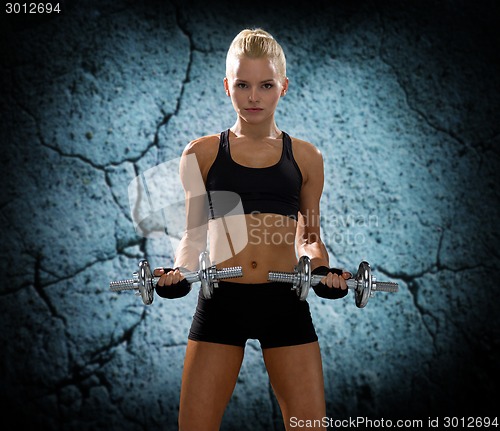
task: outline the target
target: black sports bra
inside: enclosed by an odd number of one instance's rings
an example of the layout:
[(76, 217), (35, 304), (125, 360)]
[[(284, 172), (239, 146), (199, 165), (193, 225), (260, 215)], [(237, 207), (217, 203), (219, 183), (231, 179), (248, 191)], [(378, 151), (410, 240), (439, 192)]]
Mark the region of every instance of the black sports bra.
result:
[(259, 213), (273, 213), (287, 216), (296, 220), (298, 215), (300, 195), (302, 183), (302, 175), (292, 153), (292, 144), (290, 136), (283, 131), (283, 145), (281, 158), (274, 166), (259, 168), (246, 167), (237, 163), (230, 156), (229, 129), (221, 133), (218, 154), (207, 175), (206, 188), (209, 199), (209, 218), (213, 219), (231, 214), (241, 201), (244, 214)]

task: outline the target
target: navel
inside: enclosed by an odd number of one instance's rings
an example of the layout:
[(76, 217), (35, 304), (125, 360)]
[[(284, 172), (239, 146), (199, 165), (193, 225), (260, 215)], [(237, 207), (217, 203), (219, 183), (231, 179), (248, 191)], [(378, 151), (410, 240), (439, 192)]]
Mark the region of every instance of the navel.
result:
[(255, 269), (257, 268), (257, 263), (256, 261), (252, 261), (251, 264), (252, 268)]

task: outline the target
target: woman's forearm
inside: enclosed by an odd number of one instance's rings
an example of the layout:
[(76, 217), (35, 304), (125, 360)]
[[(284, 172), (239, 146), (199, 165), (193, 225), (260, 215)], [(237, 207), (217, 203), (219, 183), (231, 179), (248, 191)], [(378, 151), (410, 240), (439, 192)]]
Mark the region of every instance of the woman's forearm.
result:
[(206, 236), (206, 228), (201, 228), (204, 232), (197, 232), (192, 229), (184, 234), (180, 241), (175, 253), (175, 259), (174, 266), (188, 269), (190, 271), (197, 271), (199, 266), (199, 256), (201, 252), (206, 250), (207, 245)]
[(308, 242), (303, 242), (297, 246), (297, 252), (299, 257), (304, 256), (308, 256), (311, 260), (311, 265), (313, 269), (319, 266), (325, 266), (329, 267), (329, 256), (326, 247), (322, 241), (319, 238), (315, 241), (310, 243)]

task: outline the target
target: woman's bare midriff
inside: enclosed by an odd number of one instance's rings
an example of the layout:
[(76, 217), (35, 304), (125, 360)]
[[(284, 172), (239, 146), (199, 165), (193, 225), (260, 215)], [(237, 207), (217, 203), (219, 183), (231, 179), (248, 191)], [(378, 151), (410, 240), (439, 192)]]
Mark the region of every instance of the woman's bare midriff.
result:
[(264, 213), (223, 217), (210, 221), (208, 234), (211, 260), (220, 268), (236, 266), (241, 266), (243, 271), (243, 277), (227, 280), (238, 283), (267, 283), (269, 271), (280, 271), (291, 272), (297, 262), (295, 247), (295, 239), (297, 223), (294, 219), (283, 215)]

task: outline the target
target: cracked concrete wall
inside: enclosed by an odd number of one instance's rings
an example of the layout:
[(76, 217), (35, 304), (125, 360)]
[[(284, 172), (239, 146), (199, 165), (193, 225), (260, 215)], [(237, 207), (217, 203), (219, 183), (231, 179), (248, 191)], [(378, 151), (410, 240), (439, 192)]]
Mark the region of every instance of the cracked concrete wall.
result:
[[(173, 250), (165, 236), (147, 239), (137, 234), (130, 216), (127, 186), (136, 176), (165, 161), (178, 157), (186, 143), (198, 136), (217, 132), (231, 125), (235, 115), (222, 87), (225, 51), (233, 36), (244, 26), (261, 26), (274, 33), (287, 51), (290, 90), (278, 109), (278, 125), (294, 136), (309, 140), (323, 151), (327, 173), (322, 208), (323, 234), (335, 265), (355, 270), (361, 258), (371, 262), (378, 277), (400, 282), (399, 294), (377, 294), (362, 311), (356, 308), (351, 294), (343, 301), (328, 302), (311, 295), (310, 302), (323, 353), (328, 413), (329, 417), (411, 418), (448, 415), (496, 415), (494, 399), (498, 389), (499, 333), (497, 269), (499, 265), (498, 186), (500, 82), (498, 25), (499, 9), (495, 1), (381, 2), (316, 2), (313, 7), (268, 2), (251, 8), (236, 7), (230, 2), (90, 1), (61, 2), (64, 12), (57, 16), (16, 17), (3, 26), (2, 65), (2, 187), (0, 193), (1, 247), (1, 382), (2, 430), (10, 421), (43, 429), (80, 430), (175, 430), (185, 341), (197, 298), (194, 292), (180, 301), (157, 300), (147, 307), (131, 293), (109, 293), (109, 280), (128, 277), (142, 257), (157, 265), (171, 262)], [(250, 340), (235, 392), (224, 418), (222, 430), (282, 430), (279, 409), (270, 389), (258, 344)]]

